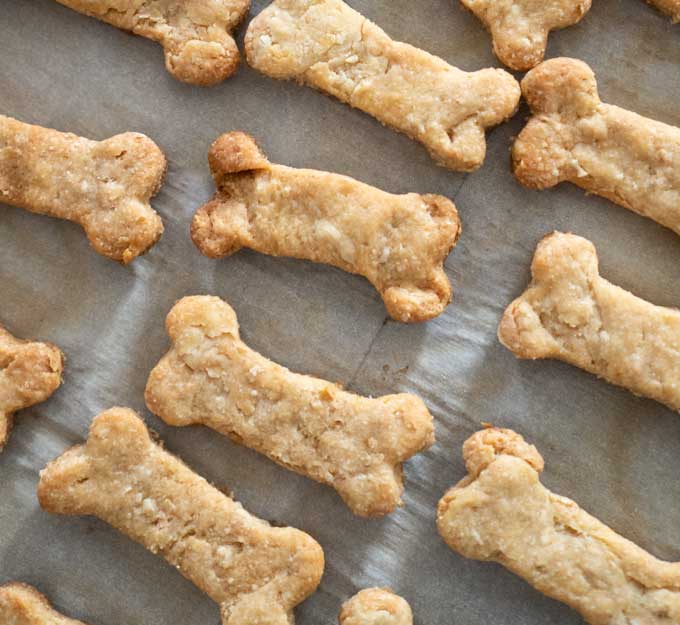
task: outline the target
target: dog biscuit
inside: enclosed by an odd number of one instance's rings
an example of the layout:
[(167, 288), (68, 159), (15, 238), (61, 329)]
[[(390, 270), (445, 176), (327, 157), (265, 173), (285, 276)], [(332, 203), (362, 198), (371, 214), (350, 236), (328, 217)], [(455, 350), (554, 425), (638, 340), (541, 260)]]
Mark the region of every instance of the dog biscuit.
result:
[(651, 4), (661, 11), (669, 15), (674, 23), (680, 22), (680, 0), (648, 0)]
[(439, 532), (451, 549), (468, 558), (499, 563), (524, 579), (539, 591), (572, 607), (593, 625), (667, 625), (680, 622), (680, 564), (660, 561), (594, 518), (572, 501), (549, 491), (539, 481), (544, 461), (536, 449), (511, 430), (489, 429), (473, 434), (462, 449), (469, 475), (447, 492), (439, 503), (437, 519)]
[(562, 181), (568, 181), (640, 214), (650, 218), (680, 234), (680, 129), (636, 114), (600, 101), (593, 71), (584, 63), (575, 59), (557, 58), (544, 62), (526, 75), (522, 82), (522, 91), (534, 114), (513, 145), (513, 159), (515, 175), (524, 186), (537, 189), (552, 187)]
[(340, 613), (339, 625), (413, 625), (413, 616), (409, 604), (401, 597), (394, 594), (387, 589), (375, 588), (369, 588), (361, 591), (344, 604)]
[(152, 440), (142, 420), (130, 409), (114, 408), (94, 418), (87, 442), (68, 451), (42, 471), (38, 491), (39, 502), (46, 511), (62, 514), (97, 516), (166, 560), (220, 605), (223, 625), (292, 625), (294, 607), (310, 595), (319, 584), (324, 566), (324, 557), (320, 546), (307, 534), (292, 528), (276, 528), (246, 512), (241, 505), (219, 491)]
[(403, 489), (402, 462), (434, 443), (433, 419), (422, 401), (414, 395), (404, 394), (367, 398), (352, 394), (327, 381), (295, 373), (266, 359), (241, 341), (237, 319), (232, 308), (217, 297), (198, 296), (181, 299), (169, 313), (166, 324), (173, 346), (150, 374), (145, 395), (148, 409), (172, 426), (203, 424), (227, 436), (236, 442), (258, 451), (284, 467), (333, 487), (355, 513), (364, 516), (375, 516), (391, 512), (399, 505)]
[(252, 67), (273, 78), (292, 79), (325, 92), (373, 116), (381, 122), (423, 143), (438, 162), (448, 168), (470, 172), (482, 164), (486, 152), (485, 129), (499, 124), (515, 113), (521, 93), (516, 80), (502, 69), (485, 69), (471, 73), (465, 72), (426, 52), (407, 44), (394, 41), (380, 28), (340, 0), (276, 0), (250, 23), (245, 40), (246, 57)]
[(141, 134), (127, 132), (99, 142), (41, 127), (27, 124), (0, 115), (0, 201), (34, 212), (73, 221), (82, 226), (95, 250), (104, 256), (127, 263), (153, 246), (161, 236), (163, 227), (160, 217), (149, 205), (149, 199), (158, 191), (166, 166), (165, 156), (152, 140)]
[(481, 20), (492, 36), (494, 53), (505, 65), (517, 71), (527, 71), (542, 61), (545, 53), (549, 31), (575, 25), (590, 9), (592, 0), (461, 0), (463, 5)]
[(532, 281), (528, 289), (507, 308), (500, 323), (498, 335), (501, 342), (519, 357), (528, 359), (555, 358), (579, 367), (639, 395), (650, 397), (680, 411), (680, 311), (653, 305), (610, 283), (599, 275), (597, 254), (592, 242), (572, 234), (552, 233), (539, 243), (532, 264)]
[(192, 222), (192, 238), (203, 254), (215, 258), (232, 254), (243, 247), (276, 256), (290, 256), (329, 264), (366, 277), (380, 292), (392, 317), (403, 322), (423, 321), (439, 315), (451, 300), (451, 287), (443, 267), (444, 260), (456, 243), (461, 229), (456, 208), (450, 200), (438, 195), (393, 195), (341, 175), (271, 164), (260, 151), (252, 138), (239, 132), (222, 135), (210, 149), (209, 162), (218, 190), (213, 200), (198, 210)]
[(55, 611), (50, 604), (45, 596), (29, 585), (14, 582), (0, 586), (0, 624), (5, 625), (84, 625), (82, 622), (68, 618)]
[(81, 13), (91, 16), (124, 30), (160, 43), (164, 47), (166, 68), (178, 81), (201, 86), (209, 86), (219, 83), (235, 72), (239, 62), (239, 52), (232, 33), (249, 12), (250, 0), (183, 0), (179, 2), (164, 0), (56, 0), (62, 4)]
[(48, 399), (60, 386), (63, 367), (63, 355), (57, 347), (48, 344), (17, 339), (0, 325), (0, 452), (7, 442), (13, 422), (14, 413)]

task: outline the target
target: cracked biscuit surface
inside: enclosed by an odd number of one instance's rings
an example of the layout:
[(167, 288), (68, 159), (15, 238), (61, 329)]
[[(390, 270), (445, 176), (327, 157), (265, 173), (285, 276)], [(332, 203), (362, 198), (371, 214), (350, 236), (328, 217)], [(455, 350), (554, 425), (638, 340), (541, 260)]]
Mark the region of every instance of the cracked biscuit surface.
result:
[(465, 72), (426, 52), (410, 45), (392, 40), (387, 34), (341, 0), (276, 0), (250, 23), (245, 40), (246, 58), (252, 67), (273, 78), (292, 79), (325, 92), (373, 116), (381, 122), (421, 142), (441, 165), (455, 170), (472, 171), (482, 164), (486, 152), (485, 129), (499, 124), (515, 113), (520, 95), (518, 83), (509, 73), (499, 69), (485, 69), (471, 73)]
[(130, 409), (114, 408), (94, 418), (87, 442), (71, 449), (48, 465), (41, 473), (38, 495), (42, 509), (60, 514), (97, 516), (151, 551), (163, 557), (219, 605), (224, 625), (290, 625), (294, 623), (293, 608), (316, 589), (323, 573), (324, 557), (320, 546), (308, 535), (296, 529), (273, 527), (245, 511), (241, 505), (219, 491), (152, 440), (142, 420)]
[(163, 231), (162, 218), (150, 207), (149, 200), (159, 189), (166, 166), (165, 157), (156, 144), (143, 134), (124, 133), (99, 142), (50, 129), (28, 124), (0, 115), (0, 201), (37, 213), (68, 220), (81, 225), (94, 249), (104, 256), (126, 264), (146, 251), (158, 241)]
[(413, 616), (409, 604), (401, 597), (387, 589), (379, 588), (370, 588), (361, 591), (355, 595), (343, 605), (339, 618), (339, 625), (413, 625)]
[(393, 195), (342, 175), (306, 169), (297, 169), (270, 163), (260, 151), (252, 138), (240, 132), (232, 132), (221, 136), (210, 148), (209, 162), (218, 190), (212, 201), (198, 209), (191, 226), (192, 238), (203, 254), (215, 258), (229, 255), (244, 247), (270, 255), (295, 257), (329, 264), (366, 277), (380, 292), (392, 317), (401, 322), (419, 322), (438, 316), (451, 301), (451, 287), (442, 264), (456, 242), (461, 230), (459, 217), (454, 204), (443, 196), (410, 194)]
[(621, 108), (601, 102), (592, 70), (583, 61), (567, 58), (556, 58), (545, 62), (529, 72), (522, 81), (522, 91), (532, 111), (533, 115), (514, 143), (512, 154), (515, 175), (522, 184), (532, 189), (545, 189), (564, 181), (568, 181), (646, 217), (650, 218), (680, 234), (680, 129), (639, 115)]
[(421, 399), (410, 393), (369, 398), (353, 394), (328, 381), (294, 373), (253, 351), (240, 339), (238, 322), (232, 308), (217, 297), (195, 296), (181, 299), (168, 314), (166, 325), (173, 346), (150, 373), (145, 395), (148, 408), (167, 423), (176, 426), (203, 424), (227, 436), (236, 442), (258, 451), (284, 467), (333, 487), (356, 514), (373, 517), (391, 512), (400, 504), (403, 490), (402, 462), (434, 443), (434, 421)]
[(5, 625), (85, 625), (81, 622), (64, 616), (53, 609), (45, 596), (29, 585), (16, 582), (11, 582), (0, 587), (0, 624)]
[(447, 492), (439, 503), (437, 518), (439, 532), (449, 546), (462, 556), (478, 560), (498, 562), (548, 596), (568, 605), (577, 611), (592, 625), (669, 625), (680, 622), (680, 564), (661, 561), (621, 536), (579, 507), (575, 502), (551, 492), (540, 483), (539, 476), (543, 469), (543, 459), (535, 448), (513, 431), (493, 428), (477, 432), (465, 444), (462, 450), (469, 475)]
[(177, 80), (194, 85), (209, 86), (218, 83), (233, 74), (239, 64), (239, 51), (231, 33), (247, 15), (251, 0), (56, 0), (62, 4), (81, 13), (97, 18), (114, 26), (160, 43), (164, 47), (166, 68)]
[(543, 239), (537, 247), (532, 264), (532, 281), (527, 290), (508, 306), (500, 322), (498, 334), (500, 342), (522, 359), (556, 358), (581, 368), (637, 394), (652, 398), (680, 411), (680, 311), (654, 305), (610, 283), (599, 275), (597, 254), (592, 242), (575, 235), (556, 232)]
[(18, 411), (48, 399), (60, 386), (63, 367), (63, 355), (58, 348), (50, 344), (17, 339), (0, 325), (0, 452), (7, 442), (13, 422), (14, 414)]

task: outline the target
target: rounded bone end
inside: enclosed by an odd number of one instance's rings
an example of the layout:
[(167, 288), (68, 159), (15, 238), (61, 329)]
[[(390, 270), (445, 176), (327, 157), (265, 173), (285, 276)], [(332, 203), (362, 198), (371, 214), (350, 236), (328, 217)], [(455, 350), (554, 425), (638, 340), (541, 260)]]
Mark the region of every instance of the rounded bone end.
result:
[(378, 588), (371, 588), (360, 591), (343, 605), (339, 617), (339, 625), (413, 625), (413, 614), (408, 602), (388, 589)]
[(227, 35), (220, 41), (206, 41), (195, 39), (184, 41), (179, 45), (174, 43), (165, 49), (165, 62), (168, 72), (174, 77), (181, 82), (197, 86), (214, 86), (234, 74), (240, 62), (240, 54), (236, 44), (232, 37)]
[(226, 174), (231, 174), (269, 168), (269, 161), (252, 137), (240, 131), (233, 131), (222, 135), (211, 145), (208, 156), (210, 168), (219, 186), (219, 177)]
[(203, 255), (216, 259), (231, 255), (235, 253), (248, 243), (250, 238), (248, 234), (249, 223), (247, 211), (247, 207), (242, 203), (228, 200), (223, 200), (218, 196), (198, 209), (193, 218), (190, 229), (191, 239)]
[(476, 477), (499, 456), (504, 455), (514, 456), (523, 460), (533, 468), (538, 474), (544, 470), (544, 461), (536, 447), (526, 442), (523, 437), (512, 430), (495, 428), (492, 427), (476, 432), (463, 445), (463, 455), (469, 476)]
[(387, 288), (383, 294), (383, 297), (388, 314), (395, 320), (404, 323), (418, 323), (432, 319), (440, 315), (452, 300), (452, 287), (443, 269), (435, 272), (429, 284), (422, 287), (413, 285), (405, 286), (394, 286)]

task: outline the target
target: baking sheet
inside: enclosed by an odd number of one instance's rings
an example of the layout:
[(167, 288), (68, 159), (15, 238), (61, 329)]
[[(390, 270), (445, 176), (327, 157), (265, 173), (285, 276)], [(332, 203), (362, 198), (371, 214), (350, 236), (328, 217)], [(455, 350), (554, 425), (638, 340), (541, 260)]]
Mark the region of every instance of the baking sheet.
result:
[[(575, 625), (583, 621), (566, 607), (544, 597), (498, 565), (467, 561), (447, 549), (436, 533), (434, 517), (438, 497), (464, 474), (460, 445), (484, 420), (516, 429), (538, 445), (547, 462), (544, 480), (551, 489), (573, 498), (613, 528), (665, 560), (680, 560), (680, 417), (653, 401), (640, 399), (566, 365), (554, 362), (519, 362), (496, 341), (495, 329), (503, 308), (525, 287), (535, 243), (551, 229), (570, 230), (594, 240), (605, 277), (655, 303), (680, 306), (680, 238), (658, 225), (567, 185), (550, 192), (529, 192), (515, 183), (509, 169), (509, 145), (524, 123), (526, 110), (489, 134), (488, 157), (482, 170), (467, 176), (436, 167), (422, 147), (360, 113), (311, 90), (264, 78), (243, 65), (237, 76), (209, 90), (176, 83), (164, 70), (159, 46), (68, 10), (50, 0), (0, 0), (0, 113), (100, 140), (127, 129), (145, 132), (161, 146), (170, 160), (166, 181), (154, 204), (167, 228), (160, 243), (126, 269), (93, 253), (78, 226), (0, 206), (0, 320), (17, 335), (54, 341), (68, 357), (64, 385), (50, 401), (22, 413), (0, 463), (0, 583), (15, 578), (38, 586), (59, 609), (92, 625), (150, 625), (219, 622), (217, 607), (163, 561), (95, 519), (52, 516), (40, 511), (35, 494), (38, 472), (48, 461), (85, 437), (91, 417), (114, 404), (136, 408), (179, 456), (215, 484), (229, 486), (246, 508), (259, 516), (306, 530), (323, 544), (328, 563), (319, 591), (297, 610), (298, 625), (334, 624), (341, 602), (363, 586), (388, 585), (412, 602), (417, 625)], [(293, 369), (336, 380), (365, 395), (411, 390), (422, 396), (437, 419), (437, 444), (406, 465), (405, 508), (382, 520), (355, 519), (333, 491), (294, 474), (204, 428), (170, 429), (144, 409), (143, 392), (147, 374), (168, 346), (163, 320), (176, 298), (199, 293), (219, 294), (236, 309), (244, 338), (254, 349)], [(201, 257), (187, 236), (191, 215), (214, 192), (206, 160), (208, 144), (222, 132), (239, 128), (254, 135), (274, 162), (338, 171), (393, 192), (435, 192), (455, 199), (465, 230), (446, 267), (456, 292), (454, 302), (439, 319), (416, 327), (387, 321), (381, 300), (366, 281), (332, 268), (245, 252), (218, 262)], [(596, 70), (603, 99), (680, 126), (680, 28), (639, 0), (597, 0), (582, 24), (551, 35), (549, 56), (568, 55), (584, 59)], [(497, 64), (481, 24), (454, 0), (348, 0), (351, 5), (382, 25), (391, 35), (424, 48), (467, 70)], [(268, 2), (255, 0), (251, 13), (256, 15)]]

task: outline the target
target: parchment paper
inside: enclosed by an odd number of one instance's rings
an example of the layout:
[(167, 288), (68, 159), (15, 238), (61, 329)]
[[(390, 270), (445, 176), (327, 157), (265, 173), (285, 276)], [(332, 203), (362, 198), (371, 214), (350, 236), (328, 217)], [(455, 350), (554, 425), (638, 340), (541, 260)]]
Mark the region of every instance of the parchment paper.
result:
[[(509, 173), (509, 145), (524, 123), (526, 109), (490, 134), (488, 156), (483, 169), (466, 177), (437, 167), (422, 147), (364, 115), (307, 88), (268, 79), (242, 65), (237, 76), (211, 89), (192, 88), (174, 81), (164, 70), (161, 47), (64, 8), (51, 0), (0, 0), (0, 113), (100, 140), (127, 129), (147, 133), (164, 149), (170, 164), (165, 183), (154, 204), (165, 222), (166, 234), (150, 253), (126, 268), (94, 254), (78, 226), (0, 206), (0, 320), (16, 335), (55, 341), (68, 357), (64, 385), (51, 400), (19, 415), (14, 433), (0, 460), (0, 583), (15, 578), (38, 586), (62, 611), (93, 625), (218, 624), (218, 608), (166, 563), (96, 519), (57, 517), (40, 511), (35, 492), (39, 469), (70, 446), (83, 440), (93, 415), (115, 404), (136, 408), (176, 453), (214, 484), (229, 486), (247, 509), (266, 519), (299, 527), (315, 536), (324, 547), (328, 565), (319, 591), (296, 611), (299, 625), (335, 624), (340, 603), (357, 590), (370, 585), (388, 585), (411, 601), (418, 625), (575, 625), (583, 621), (566, 607), (544, 597), (498, 565), (467, 561), (447, 549), (435, 531), (435, 507), (444, 491), (464, 475), (460, 445), (484, 420), (516, 429), (536, 444), (547, 460), (544, 481), (554, 490), (575, 500), (613, 528), (663, 559), (680, 560), (680, 417), (653, 401), (640, 399), (566, 365), (554, 362), (519, 362), (496, 341), (496, 325), (504, 307), (525, 287), (536, 241), (555, 228), (588, 236), (597, 246), (604, 276), (656, 304), (680, 305), (680, 238), (658, 225), (567, 185), (542, 193), (523, 190)], [(355, 519), (333, 491), (294, 474), (204, 428), (171, 429), (146, 411), (142, 396), (148, 372), (168, 347), (163, 320), (175, 299), (200, 292), (220, 295), (237, 310), (244, 339), (255, 349), (290, 368), (335, 380), (364, 395), (413, 390), (424, 398), (437, 420), (437, 445), (407, 464), (405, 508), (382, 520)], [(465, 232), (446, 265), (456, 291), (454, 302), (435, 322), (408, 327), (387, 320), (381, 300), (367, 282), (332, 268), (245, 252), (218, 262), (201, 257), (187, 236), (192, 212), (213, 194), (207, 163), (207, 146), (222, 132), (239, 128), (254, 135), (274, 162), (338, 171), (393, 192), (435, 192), (454, 198), (462, 217)], [(680, 126), (680, 28), (639, 0), (598, 0), (581, 24), (550, 36), (549, 56), (568, 55), (584, 59), (595, 69), (604, 100)], [(350, 4), (382, 25), (393, 36), (420, 46), (469, 71), (496, 64), (484, 27), (454, 0), (349, 0)], [(252, 15), (268, 3), (255, 0)]]

